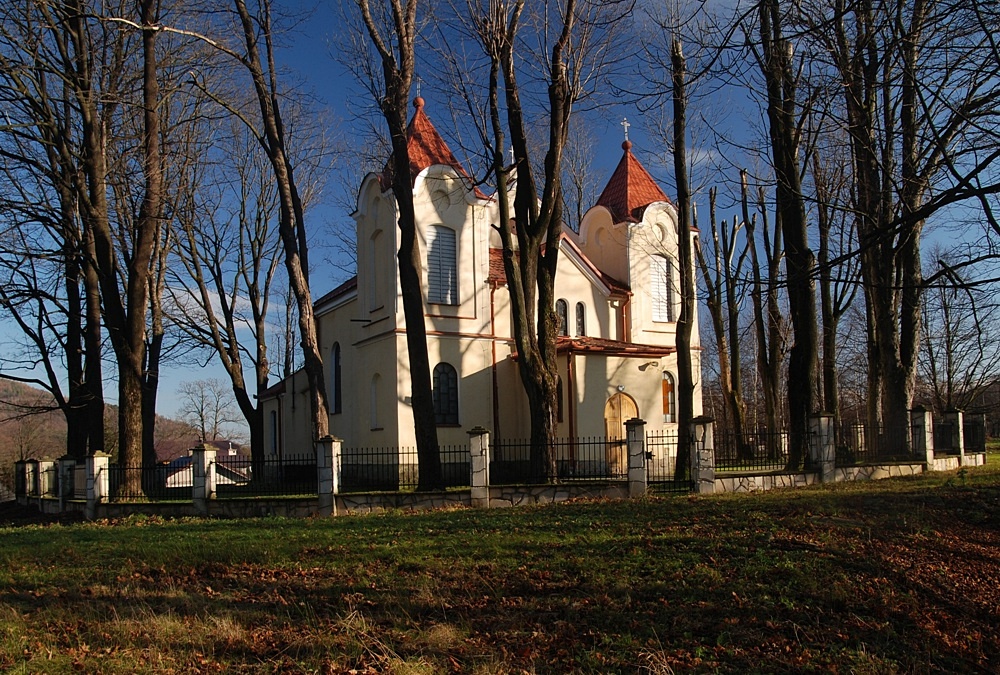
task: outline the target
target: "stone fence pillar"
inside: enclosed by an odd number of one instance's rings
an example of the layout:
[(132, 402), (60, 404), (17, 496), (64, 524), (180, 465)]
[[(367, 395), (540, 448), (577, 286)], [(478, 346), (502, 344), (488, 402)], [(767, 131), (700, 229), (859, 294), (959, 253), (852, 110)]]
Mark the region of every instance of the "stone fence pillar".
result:
[(648, 482), (645, 448), (645, 420), (633, 418), (625, 421), (628, 453), (628, 486), (630, 499), (644, 496), (647, 492)]
[(490, 508), (490, 477), (489, 473), (490, 451), (490, 432), (482, 426), (478, 426), (468, 431), (470, 439), (470, 480), (471, 488), (470, 495), (472, 508)]
[(110, 495), (110, 455), (98, 451), (86, 458), (87, 503), (85, 510), (85, 517), (89, 520), (96, 519), (98, 505), (107, 502)]
[[(691, 476), (695, 492), (702, 494), (710, 494), (715, 492), (714, 423), (714, 419), (706, 416), (700, 416), (693, 419), (691, 423), (692, 436), (690, 440), (691, 464)], [(685, 451), (681, 439), (678, 438), (678, 452)]]
[(964, 467), (965, 463), (964, 428), (964, 413), (960, 410), (949, 410), (944, 413), (944, 420), (951, 425), (951, 444), (952, 452), (958, 451), (959, 459), (959, 465)]
[(834, 482), (836, 478), (836, 442), (833, 416), (828, 413), (818, 413), (810, 417), (809, 422), (810, 427), (809, 442), (810, 458), (813, 464), (819, 471), (820, 481), (824, 483)]
[(195, 508), (201, 515), (209, 515), (208, 501), (216, 498), (216, 465), (217, 449), (203, 444), (192, 449), (192, 496)]
[(934, 435), (933, 416), (932, 412), (921, 406), (912, 409), (910, 413), (913, 453), (917, 458), (926, 463), (926, 470), (931, 471), (934, 467)]
[(328, 435), (316, 441), (318, 512), (320, 516), (337, 516), (336, 495), (339, 490), (337, 469), (343, 440)]

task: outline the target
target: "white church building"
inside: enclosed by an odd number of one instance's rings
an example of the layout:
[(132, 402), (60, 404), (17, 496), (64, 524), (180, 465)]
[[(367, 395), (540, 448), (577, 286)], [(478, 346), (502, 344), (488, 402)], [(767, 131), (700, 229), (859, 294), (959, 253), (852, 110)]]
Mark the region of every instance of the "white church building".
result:
[[(595, 205), (583, 217), (579, 233), (564, 228), (555, 284), (560, 331), (557, 353), (562, 395), (558, 408), (558, 436), (623, 438), (625, 419), (644, 418), (650, 431), (676, 428), (676, 322), (680, 308), (676, 210), (666, 195), (632, 153), (627, 140), (619, 163)], [(443, 446), (468, 443), (467, 430), (479, 426), (490, 430), (495, 440), (529, 438), (529, 413), (515, 358), (511, 316), (499, 237), (493, 226), (498, 220), (497, 202), (476, 188), (428, 117), (419, 97), (408, 129), (410, 162), (419, 246), (423, 259), (425, 318), (439, 440)], [(331, 433), (351, 447), (415, 446), (404, 318), (397, 268), (398, 232), (395, 199), (384, 173), (365, 176), (356, 197), (357, 275), (314, 302), (327, 373)], [(261, 393), (269, 455), (291, 457), (313, 452), (306, 378), (302, 371)], [(693, 334), (694, 349), (695, 415), (701, 415), (701, 357), (696, 319)]]

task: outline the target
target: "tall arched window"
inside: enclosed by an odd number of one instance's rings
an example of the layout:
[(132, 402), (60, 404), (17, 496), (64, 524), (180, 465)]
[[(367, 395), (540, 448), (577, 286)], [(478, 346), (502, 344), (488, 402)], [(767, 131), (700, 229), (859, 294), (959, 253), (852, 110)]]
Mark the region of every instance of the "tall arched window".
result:
[(428, 282), (428, 302), (442, 304), (457, 305), (459, 301), (458, 294), (457, 263), (456, 235), (454, 230), (441, 226), (431, 226), (428, 231), (428, 250), (427, 254)]
[(667, 371), (663, 371), (662, 376), (662, 401), (664, 420), (665, 423), (673, 423), (677, 421), (676, 416), (676, 406), (674, 380), (672, 375)]
[(380, 375), (376, 373), (372, 377), (370, 389), (370, 429), (375, 430), (380, 429), (379, 412), (379, 397)]
[(385, 269), (385, 257), (383, 251), (385, 244), (385, 237), (380, 229), (372, 234), (369, 244), (368, 267), (368, 311), (375, 311), (385, 306), (386, 282), (387, 276), (392, 273)]
[(271, 448), (271, 456), (278, 456), (279, 444), (279, 434), (278, 415), (277, 411), (272, 410), (270, 413)]
[(584, 303), (578, 302), (576, 305), (576, 336), (586, 336), (586, 309)]
[(333, 345), (331, 353), (330, 376), (330, 399), (329, 404), (331, 414), (342, 414), (342, 391), (341, 368), (341, 348), (338, 342)]
[(670, 258), (660, 255), (650, 257), (650, 276), (652, 303), (652, 320), (658, 322), (676, 322), (675, 313), (674, 284), (674, 265)]
[(556, 314), (558, 335), (563, 336), (568, 334), (568, 305), (566, 299), (559, 299), (556, 301), (555, 310)]
[(563, 383), (561, 376), (557, 376), (556, 386), (557, 390), (557, 401), (556, 410), (558, 423), (562, 423), (564, 420), (564, 413), (563, 400), (564, 396)]
[(459, 425), (458, 381), (457, 373), (454, 367), (447, 363), (443, 362), (434, 367), (433, 374), (433, 403), (436, 425)]

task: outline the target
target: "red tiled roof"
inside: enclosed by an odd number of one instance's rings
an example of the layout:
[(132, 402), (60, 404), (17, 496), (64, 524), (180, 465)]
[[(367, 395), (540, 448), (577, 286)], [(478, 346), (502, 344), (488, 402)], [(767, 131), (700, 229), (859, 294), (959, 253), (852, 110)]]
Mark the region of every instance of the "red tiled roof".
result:
[(594, 337), (579, 337), (559, 336), (557, 340), (557, 352), (589, 353), (641, 358), (666, 356), (675, 352), (675, 347), (639, 344)]
[(498, 286), (506, 284), (506, 275), (503, 258), (503, 250), (498, 248), (489, 248), (489, 271), (487, 281)]
[[(444, 165), (452, 167), (460, 176), (469, 177), (467, 173), (438, 132), (424, 111), (424, 99), (418, 96), (414, 101), (415, 112), (407, 128), (408, 152), (410, 163), (411, 185), (413, 185), (418, 174), (425, 169), (434, 165)], [(384, 192), (392, 187), (393, 159), (391, 155), (380, 177), (380, 184)], [(477, 190), (477, 196), (482, 194)]]
[(669, 202), (669, 199), (646, 170), (630, 151), (632, 144), (626, 140), (622, 145), (624, 152), (623, 156), (595, 205), (605, 206), (610, 211), (615, 222), (638, 222), (645, 207), (654, 202)]

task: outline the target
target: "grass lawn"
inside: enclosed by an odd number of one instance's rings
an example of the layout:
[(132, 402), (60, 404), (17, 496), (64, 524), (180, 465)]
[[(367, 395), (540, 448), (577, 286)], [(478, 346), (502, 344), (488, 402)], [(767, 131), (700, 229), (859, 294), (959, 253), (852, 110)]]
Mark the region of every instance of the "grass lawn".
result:
[(186, 673), (243, 672), (398, 673), (823, 672), (994, 672), (1000, 662), (1000, 464), (994, 456), (988, 467), (914, 478), (746, 495), (658, 498), (633, 502), (585, 502), (498, 511), (457, 511), (312, 520), (265, 519), (244, 521), (127, 519), (122, 522), (0, 525), (0, 672)]

